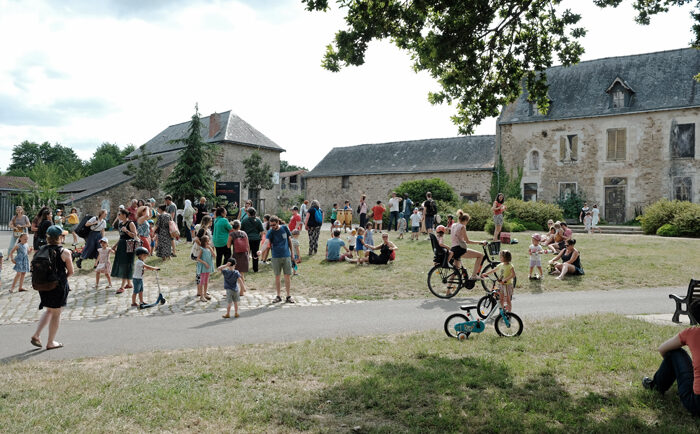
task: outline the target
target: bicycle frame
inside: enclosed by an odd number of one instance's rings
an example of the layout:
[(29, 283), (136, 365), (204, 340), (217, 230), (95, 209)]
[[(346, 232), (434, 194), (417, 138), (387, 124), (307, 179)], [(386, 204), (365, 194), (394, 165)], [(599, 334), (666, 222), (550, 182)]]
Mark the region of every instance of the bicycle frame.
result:
[[(455, 330), (458, 334), (461, 333), (482, 333), (485, 329), (485, 322), (493, 315), (496, 310), (494, 307), (484, 319), (477, 318), (476, 320), (471, 320), (466, 322), (455, 324)], [(499, 314), (503, 319), (507, 327), (510, 327), (510, 321), (505, 311), (502, 307), (499, 307)], [(469, 319), (471, 316), (471, 308), (469, 308), (466, 315)]]

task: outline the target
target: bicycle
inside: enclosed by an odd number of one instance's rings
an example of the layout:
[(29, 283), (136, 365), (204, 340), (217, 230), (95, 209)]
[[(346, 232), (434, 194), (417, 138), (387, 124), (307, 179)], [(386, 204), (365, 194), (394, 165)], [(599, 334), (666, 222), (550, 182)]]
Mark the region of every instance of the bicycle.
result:
[[(444, 327), (445, 332), (449, 337), (458, 339), (462, 341), (467, 339), (471, 333), (482, 333), (485, 329), (486, 321), (497, 311), (494, 307), (485, 318), (478, 318), (473, 321), (470, 317), (471, 309), (477, 309), (477, 306), (460, 306), (460, 309), (466, 311), (466, 315), (460, 313), (452, 314), (445, 320)], [(494, 322), (494, 326), (498, 335), (504, 337), (512, 337), (519, 336), (523, 330), (523, 323), (519, 316), (512, 312), (507, 312), (500, 306), (498, 310), (498, 315)]]
[[(444, 250), (439, 244), (434, 234), (430, 234), (433, 251), (435, 255), (433, 261), (435, 265), (429, 270), (427, 281), (428, 287), (432, 294), (439, 298), (446, 299), (453, 297), (463, 288), (473, 289), (478, 280), (470, 280), (468, 272), (463, 266), (459, 269), (446, 261), (448, 256)], [(489, 242), (482, 246), (484, 254), (481, 273), (486, 273), (500, 264), (500, 261), (495, 261), (491, 259), (491, 255), (498, 255), (500, 252), (500, 241)], [(481, 280), (481, 284), (484, 290), (489, 293), (496, 289), (499, 277), (494, 273)], [(518, 284), (515, 277), (512, 282), (514, 287)]]

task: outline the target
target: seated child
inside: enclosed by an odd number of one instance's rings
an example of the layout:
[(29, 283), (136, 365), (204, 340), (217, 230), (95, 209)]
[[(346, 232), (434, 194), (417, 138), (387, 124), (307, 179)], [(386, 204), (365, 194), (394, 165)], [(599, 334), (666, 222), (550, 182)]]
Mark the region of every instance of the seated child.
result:
[(448, 263), (451, 264), (452, 262), (452, 258), (454, 254), (449, 246), (444, 243), (444, 236), (446, 231), (446, 227), (442, 225), (438, 225), (436, 229), (436, 236), (438, 243), (445, 251), (448, 256)]
[(230, 311), (233, 303), (234, 308), (234, 317), (239, 318), (238, 307), (238, 303), (240, 300), (240, 295), (245, 295), (245, 283), (243, 278), (239, 272), (235, 269), (236, 265), (236, 260), (232, 256), (229, 260), (217, 269), (221, 272), (224, 279), (224, 287), (226, 291), (227, 299), (227, 312), (221, 317), (226, 318), (230, 318)]

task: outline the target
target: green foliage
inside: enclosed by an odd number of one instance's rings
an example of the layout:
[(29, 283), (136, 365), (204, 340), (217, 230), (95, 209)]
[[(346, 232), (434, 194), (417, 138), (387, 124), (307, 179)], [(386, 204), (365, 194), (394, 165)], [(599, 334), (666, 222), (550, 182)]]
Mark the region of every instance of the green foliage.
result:
[(262, 161), (261, 155), (255, 150), (251, 155), (251, 156), (243, 160), (243, 162), (245, 169), (245, 177), (242, 185), (250, 190), (268, 190), (274, 187), (272, 180), (272, 170), (269, 164)]
[(85, 172), (86, 176), (95, 174), (124, 163), (126, 156), (135, 150), (134, 145), (127, 145), (124, 149), (120, 149), (118, 145), (105, 142), (95, 150), (91, 159), (85, 163)]
[(557, 200), (557, 205), (563, 209), (563, 217), (566, 219), (574, 219), (578, 220), (581, 210), (586, 199), (585, 194), (581, 193), (580, 194), (572, 193), (566, 198)]
[(127, 166), (123, 173), (134, 177), (130, 184), (140, 190), (144, 190), (150, 193), (153, 197), (157, 196), (159, 188), (162, 182), (162, 168), (159, 167), (159, 163), (163, 158), (159, 156), (153, 156), (146, 150), (145, 145), (140, 146), (141, 153), (134, 163), (130, 162)]
[(657, 232), (656, 230), (656, 235), (667, 237), (675, 237), (680, 235), (680, 233), (679, 229), (675, 225), (668, 223), (667, 223), (658, 228)]
[(534, 230), (545, 230), (547, 227), (546, 223), (550, 219), (555, 221), (563, 219), (563, 210), (556, 205), (542, 202), (525, 201), (511, 198), (506, 200), (506, 219), (509, 221), (516, 221), (524, 225), (528, 222), (534, 223), (531, 227), (538, 225)]
[[(482, 202), (474, 202), (472, 203), (464, 202), (457, 208), (470, 215), (470, 219), (466, 229), (470, 231), (481, 231), (488, 220), (490, 220), (492, 215), (491, 207), (488, 203)], [(456, 209), (448, 214), (452, 214), (456, 221), (457, 218)], [(447, 222), (446, 215), (444, 215), (444, 222)]]
[[(349, 65), (359, 66), (365, 63), (365, 53), (371, 41), (387, 39), (411, 55), (414, 71), (427, 71), (441, 86), (441, 90), (428, 94), (431, 104), (453, 103), (458, 111), (452, 118), (462, 134), (471, 134), (484, 118), (498, 116), (501, 107), (514, 101), (520, 95), (523, 82), (531, 102), (536, 103), (540, 112), (546, 113), (550, 103), (546, 75), (540, 73), (556, 61), (566, 66), (577, 63), (584, 51), (578, 40), (586, 35), (586, 30), (578, 26), (581, 16), (558, 6), (561, 0), (512, 0), (480, 2), (432, 0), (423, 1), (369, 0), (359, 1), (337, 0), (339, 6), (346, 9), (345, 17), (346, 29), (338, 31), (332, 44), (328, 44), (322, 66), (334, 73)], [(648, 24), (651, 15), (667, 11), (670, 6), (681, 6), (689, 0), (647, 0), (634, 2), (638, 24)], [(302, 0), (308, 11), (326, 11), (329, 7), (329, 0)], [(694, 14), (695, 45), (700, 47), (700, 14)], [(602, 7), (619, 5), (622, 0), (594, 0), (595, 4)]]
[[(275, 214), (276, 215), (281, 219), (288, 224), (290, 220), (292, 215), (291, 211), (287, 209), (279, 208)], [(328, 211), (328, 216), (330, 216), (330, 211)], [(262, 216), (258, 216), (261, 218), (262, 220)]]
[[(60, 144), (52, 145), (48, 142), (45, 142), (40, 145), (29, 141), (25, 141), (20, 144), (13, 147), (12, 156), (12, 160), (8, 168), (7, 175), (14, 176), (27, 176), (37, 183), (46, 185), (53, 184), (55, 180), (53, 177), (57, 174), (69, 179), (71, 181), (59, 183), (58, 186), (66, 184), (82, 177), (82, 173), (83, 163), (71, 148), (61, 146)], [(50, 167), (54, 169), (54, 173), (47, 175), (43, 175), (40, 171), (32, 170), (42, 163), (44, 168)]]
[(293, 165), (288, 163), (286, 160), (280, 160), (280, 172), (291, 172), (295, 171), (304, 170), (308, 171), (307, 167)]
[(499, 161), (497, 169), (493, 172), (490, 189), (489, 191), (492, 201), (496, 199), (498, 193), (503, 193), (506, 198), (522, 198), (521, 189), (520, 185), (522, 180), (523, 170), (522, 166), (517, 168), (514, 176), (512, 171), (507, 171), (501, 156), (499, 154)]
[(60, 197), (55, 188), (40, 187), (29, 191), (20, 193), (16, 196), (14, 201), (16, 205), (21, 205), (24, 207), (26, 215), (33, 219), (41, 208), (44, 206), (48, 206), (54, 210)]
[(203, 196), (209, 198), (213, 198), (214, 175), (213, 171), (214, 159), (218, 147), (210, 143), (203, 141), (201, 136), (202, 126), (197, 104), (188, 129), (188, 134), (187, 138), (170, 141), (173, 143), (185, 143), (185, 148), (180, 151), (178, 161), (166, 182), (164, 187), (167, 192), (171, 194), (175, 200), (183, 200), (187, 198), (197, 198)]
[(685, 236), (700, 236), (700, 204), (677, 200), (671, 201), (663, 199), (645, 208), (644, 213), (640, 218), (642, 229), (646, 234), (656, 234), (659, 229), (666, 224), (670, 224), (676, 227), (678, 231), (678, 235)]
[(538, 231), (541, 231), (545, 229), (539, 223), (531, 221), (524, 221), (513, 217), (508, 219), (510, 222), (515, 225), (516, 224), (521, 226), (525, 229), (522, 230)]
[(446, 182), (439, 178), (434, 178), (430, 179), (424, 179), (404, 182), (397, 187), (394, 191), (401, 196), (407, 193), (413, 202), (418, 206), (424, 202), (426, 197), (426, 193), (430, 191), (434, 200), (452, 203), (456, 203), (457, 197), (453, 188)]
[(30, 178), (44, 190), (54, 190), (61, 186), (68, 184), (83, 177), (83, 173), (81, 169), (73, 170), (55, 162), (47, 163), (39, 161), (25, 171), (23, 175)]

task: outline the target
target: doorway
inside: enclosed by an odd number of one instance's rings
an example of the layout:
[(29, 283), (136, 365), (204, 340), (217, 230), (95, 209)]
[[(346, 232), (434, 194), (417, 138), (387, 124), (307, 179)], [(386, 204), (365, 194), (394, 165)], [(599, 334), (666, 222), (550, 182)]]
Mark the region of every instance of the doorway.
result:
[(626, 193), (626, 178), (613, 177), (613, 178), (604, 178), (605, 190), (605, 220), (610, 223), (625, 223)]

